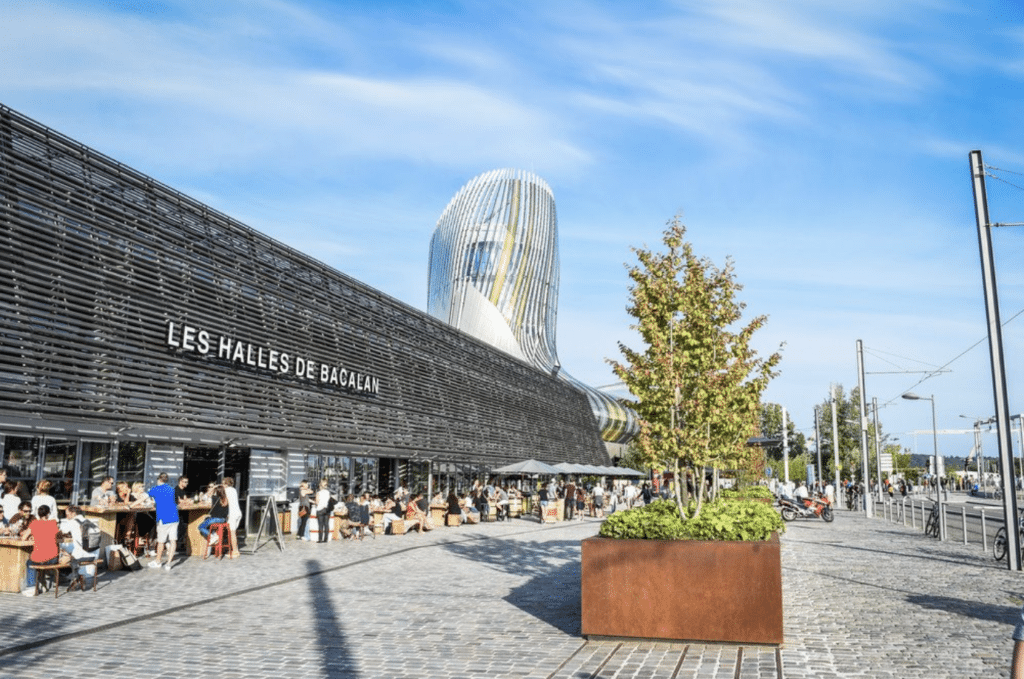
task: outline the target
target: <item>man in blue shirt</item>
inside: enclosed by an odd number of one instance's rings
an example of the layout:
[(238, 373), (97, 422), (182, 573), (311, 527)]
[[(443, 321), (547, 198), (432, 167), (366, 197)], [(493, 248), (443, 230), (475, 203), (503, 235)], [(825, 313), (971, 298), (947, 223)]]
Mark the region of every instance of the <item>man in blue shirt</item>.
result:
[(162, 565), (165, 571), (169, 571), (174, 557), (177, 537), (179, 516), (174, 490), (171, 486), (167, 485), (168, 475), (162, 472), (158, 477), (157, 485), (147, 491), (155, 504), (157, 524), (157, 543), (155, 560), (149, 563), (149, 568), (160, 568), (165, 544), (168, 543), (168, 556), (167, 563)]

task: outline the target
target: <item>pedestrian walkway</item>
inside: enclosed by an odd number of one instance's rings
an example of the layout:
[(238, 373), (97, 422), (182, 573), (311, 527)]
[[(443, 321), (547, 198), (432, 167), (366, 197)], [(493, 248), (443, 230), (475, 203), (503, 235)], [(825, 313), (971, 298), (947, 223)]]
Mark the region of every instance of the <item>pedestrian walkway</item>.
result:
[(597, 532), (597, 520), (542, 525), (527, 519), (324, 545), (287, 539), (284, 552), (271, 545), (235, 561), (187, 560), (169, 572), (147, 571), (101, 575), (99, 591), (32, 598), (0, 594), (0, 677), (34, 678), (135, 676), (184, 677), (196, 674), (219, 677), (384, 678), (516, 677), (538, 679), (844, 677), (1008, 677), (1012, 623), (1024, 591), (1020, 574), (1007, 572), (977, 549), (933, 541), (910, 529), (841, 510), (835, 522), (793, 522), (782, 540), (786, 641), (782, 648), (637, 641), (587, 641), (580, 636), (579, 541)]

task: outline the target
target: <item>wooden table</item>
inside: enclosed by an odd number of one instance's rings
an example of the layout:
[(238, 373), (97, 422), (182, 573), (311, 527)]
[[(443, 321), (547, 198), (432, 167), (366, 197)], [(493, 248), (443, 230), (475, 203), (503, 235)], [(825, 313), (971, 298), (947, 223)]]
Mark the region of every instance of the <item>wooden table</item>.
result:
[(180, 515), (184, 513), (187, 527), (185, 539), (186, 555), (191, 556), (201, 556), (205, 553), (206, 539), (199, 531), (199, 527), (210, 511), (211, 503), (183, 503), (178, 506)]
[(431, 522), (435, 528), (445, 526), (445, 516), (447, 512), (447, 504), (432, 504), (429, 506)]
[(16, 538), (0, 538), (0, 591), (4, 592), (19, 593), (24, 585), (27, 573), (27, 563), (34, 544), (33, 540), (23, 540)]

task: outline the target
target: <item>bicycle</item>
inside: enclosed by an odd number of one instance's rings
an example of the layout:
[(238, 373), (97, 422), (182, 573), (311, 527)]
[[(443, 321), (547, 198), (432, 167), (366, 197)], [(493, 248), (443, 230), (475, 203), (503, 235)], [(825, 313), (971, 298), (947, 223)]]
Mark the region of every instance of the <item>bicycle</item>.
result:
[[(1007, 537), (1006, 526), (999, 528), (995, 536), (993, 544), (993, 555), (995, 560), (1000, 561), (1007, 557)], [(1018, 538), (1023, 560), (1024, 560), (1024, 510), (1019, 514), (1018, 525)]]
[[(933, 504), (932, 507), (931, 512), (927, 520), (925, 528), (925, 534), (928, 536), (938, 538), (940, 533), (939, 516), (939, 508), (938, 504)], [(1005, 541), (1005, 534), (1004, 536), (1004, 543)]]

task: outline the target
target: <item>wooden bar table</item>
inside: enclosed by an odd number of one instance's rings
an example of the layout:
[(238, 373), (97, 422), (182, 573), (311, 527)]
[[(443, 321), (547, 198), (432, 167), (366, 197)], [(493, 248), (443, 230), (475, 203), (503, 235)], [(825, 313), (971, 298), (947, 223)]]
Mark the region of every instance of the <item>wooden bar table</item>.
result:
[(27, 563), (34, 544), (33, 540), (23, 540), (16, 538), (0, 538), (0, 592), (20, 593), (25, 582), (27, 573)]
[(202, 556), (205, 550), (206, 540), (199, 531), (199, 526), (209, 513), (212, 505), (208, 502), (195, 503), (191, 501), (184, 501), (178, 504), (179, 514), (184, 516), (186, 527), (185, 547), (187, 556)]
[(429, 506), (431, 522), (435, 528), (445, 526), (445, 517), (448, 508), (446, 504), (432, 504)]

